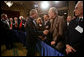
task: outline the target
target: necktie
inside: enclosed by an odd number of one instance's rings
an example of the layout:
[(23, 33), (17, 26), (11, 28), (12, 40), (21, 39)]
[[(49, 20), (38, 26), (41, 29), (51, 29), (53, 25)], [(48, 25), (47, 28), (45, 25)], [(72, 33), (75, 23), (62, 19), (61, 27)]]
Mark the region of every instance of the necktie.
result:
[(12, 27), (12, 22), (10, 25), (11, 29)]
[(23, 27), (22, 26), (22, 22), (21, 20), (19, 28)]

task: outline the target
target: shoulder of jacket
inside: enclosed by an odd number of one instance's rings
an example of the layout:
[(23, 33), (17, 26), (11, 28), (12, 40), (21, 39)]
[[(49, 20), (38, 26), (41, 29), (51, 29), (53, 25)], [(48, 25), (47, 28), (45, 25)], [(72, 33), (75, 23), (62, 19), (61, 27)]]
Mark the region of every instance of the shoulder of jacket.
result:
[(58, 16), (58, 21), (63, 21), (64, 19), (64, 17), (62, 16)]
[(58, 16), (59, 19), (64, 19), (64, 16)]

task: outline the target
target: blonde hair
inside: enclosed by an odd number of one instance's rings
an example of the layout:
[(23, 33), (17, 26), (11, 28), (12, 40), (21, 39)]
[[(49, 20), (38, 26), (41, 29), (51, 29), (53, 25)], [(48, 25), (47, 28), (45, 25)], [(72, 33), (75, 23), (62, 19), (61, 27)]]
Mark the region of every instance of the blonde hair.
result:
[(82, 8), (83, 6), (83, 1), (78, 1), (76, 5), (76, 7), (79, 3)]
[(39, 19), (42, 23), (42, 21), (40, 17), (36, 19), (37, 25), (39, 23)]

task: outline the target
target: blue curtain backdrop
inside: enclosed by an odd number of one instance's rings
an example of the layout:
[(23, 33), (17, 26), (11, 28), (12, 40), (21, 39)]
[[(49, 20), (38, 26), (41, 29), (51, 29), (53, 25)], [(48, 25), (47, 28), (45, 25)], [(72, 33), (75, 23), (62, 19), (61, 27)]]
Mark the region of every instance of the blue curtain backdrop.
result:
[[(38, 41), (36, 45), (36, 51), (38, 51), (39, 52), (41, 56), (65, 56), (63, 54), (58, 51), (47, 44), (39, 39), (38, 40)], [(22, 32), (14, 31), (14, 32), (17, 36), (21, 43), (22, 42), (25, 46), (26, 44), (26, 32)]]

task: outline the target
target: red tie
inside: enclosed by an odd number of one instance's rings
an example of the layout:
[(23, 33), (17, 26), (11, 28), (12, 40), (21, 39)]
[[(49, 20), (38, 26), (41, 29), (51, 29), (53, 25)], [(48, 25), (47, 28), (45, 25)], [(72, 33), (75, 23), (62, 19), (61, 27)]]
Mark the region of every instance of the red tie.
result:
[(19, 28), (21, 29), (22, 25), (22, 21), (21, 20)]
[(12, 27), (12, 22), (10, 25), (11, 29)]

